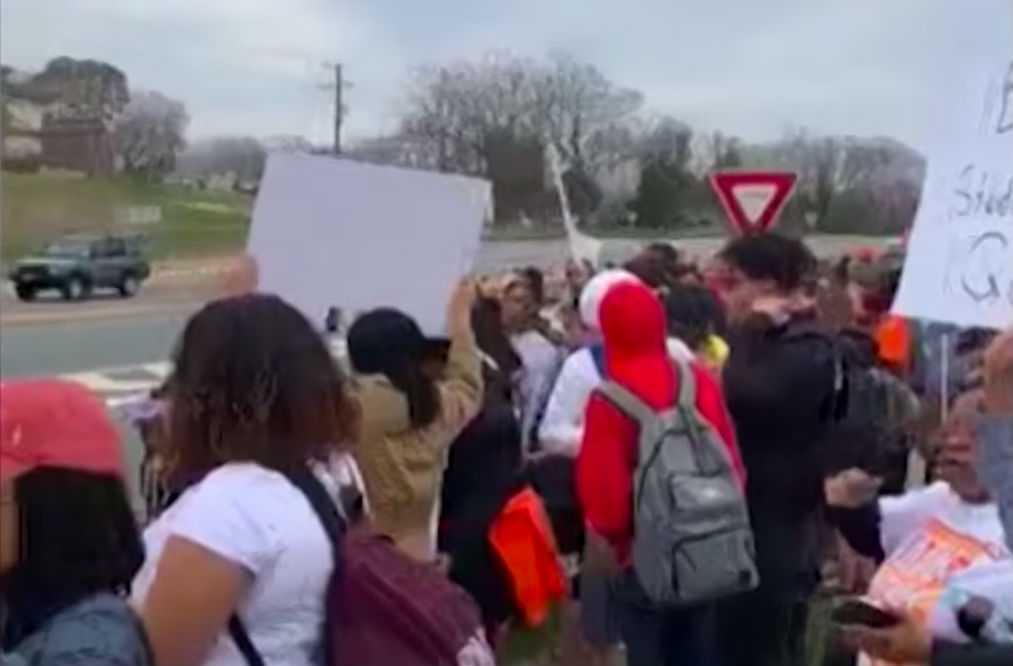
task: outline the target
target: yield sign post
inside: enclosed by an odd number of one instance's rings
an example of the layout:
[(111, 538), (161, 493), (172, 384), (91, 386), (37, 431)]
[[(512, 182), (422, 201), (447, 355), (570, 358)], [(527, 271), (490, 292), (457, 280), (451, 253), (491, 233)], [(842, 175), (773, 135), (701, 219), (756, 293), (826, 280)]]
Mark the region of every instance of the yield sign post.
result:
[(752, 170), (729, 170), (713, 172), (709, 179), (711, 184), (728, 220), (734, 231), (740, 235), (759, 233), (770, 230), (776, 223), (794, 187), (798, 175), (792, 172)]

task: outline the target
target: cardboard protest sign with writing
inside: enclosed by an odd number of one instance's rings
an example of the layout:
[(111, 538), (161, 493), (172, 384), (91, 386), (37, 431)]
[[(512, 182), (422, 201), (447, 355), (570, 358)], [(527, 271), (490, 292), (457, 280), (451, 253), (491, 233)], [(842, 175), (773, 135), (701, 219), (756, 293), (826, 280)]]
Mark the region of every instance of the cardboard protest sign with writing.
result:
[(992, 62), (981, 63), (965, 77), (970, 89), (952, 97), (959, 105), (939, 146), (930, 156), (919, 208), (909, 240), (907, 259), (894, 311), (901, 315), (971, 327), (1001, 328), (1013, 324), (1013, 63), (1009, 55), (1013, 48), (1011, 37)]
[(318, 327), (323, 328), (330, 312), (339, 311), (346, 321), (361, 311), (380, 306), (396, 307), (413, 316), (428, 335), (444, 334), (448, 298), (457, 280), (470, 272), (479, 245), (482, 225), (491, 208), (491, 185), (486, 180), (370, 164), (331, 157), (277, 153), (269, 156), (254, 210), (248, 248), (258, 262), (260, 290), (280, 295), (298, 308)]

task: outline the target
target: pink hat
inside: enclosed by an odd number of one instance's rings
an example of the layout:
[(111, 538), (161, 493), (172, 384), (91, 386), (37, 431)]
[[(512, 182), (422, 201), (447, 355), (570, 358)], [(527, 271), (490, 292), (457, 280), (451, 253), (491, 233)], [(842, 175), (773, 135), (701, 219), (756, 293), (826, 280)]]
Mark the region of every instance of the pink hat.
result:
[(39, 467), (54, 467), (123, 476), (123, 466), (120, 436), (103, 403), (83, 386), (64, 380), (20, 380), (0, 383), (0, 480), (7, 481)]
[(581, 319), (585, 326), (594, 331), (601, 331), (599, 311), (604, 296), (614, 285), (627, 282), (641, 283), (638, 277), (627, 271), (621, 269), (605, 270), (596, 275), (584, 286), (579, 299), (579, 308)]

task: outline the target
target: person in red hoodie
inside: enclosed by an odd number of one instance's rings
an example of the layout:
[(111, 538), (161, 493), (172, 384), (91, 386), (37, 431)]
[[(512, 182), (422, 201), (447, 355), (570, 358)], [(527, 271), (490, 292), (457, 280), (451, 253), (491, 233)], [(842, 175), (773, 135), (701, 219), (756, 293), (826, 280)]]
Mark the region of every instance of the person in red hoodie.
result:
[[(674, 609), (653, 608), (637, 582), (628, 562), (633, 535), (632, 492), (634, 471), (637, 463), (637, 425), (596, 392), (588, 403), (583, 440), (577, 460), (577, 491), (589, 528), (612, 546), (619, 569), (615, 595), (620, 608), (620, 630), (626, 646), (628, 666), (715, 663), (712, 631), (713, 609), (708, 605)], [(665, 313), (659, 299), (641, 283), (623, 282), (612, 286), (600, 302), (599, 313), (604, 341), (607, 378), (624, 386), (658, 411), (674, 406), (679, 386), (678, 370), (666, 351)], [(719, 386), (710, 372), (694, 363), (698, 412), (713, 426), (727, 447), (738, 479), (746, 482), (733, 427)]]

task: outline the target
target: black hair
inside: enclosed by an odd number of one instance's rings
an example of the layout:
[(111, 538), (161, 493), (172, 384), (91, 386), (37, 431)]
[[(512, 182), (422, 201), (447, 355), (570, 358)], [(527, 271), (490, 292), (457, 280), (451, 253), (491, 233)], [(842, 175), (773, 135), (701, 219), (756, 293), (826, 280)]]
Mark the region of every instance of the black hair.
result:
[(885, 314), (889, 312), (899, 289), (903, 265), (886, 257), (878, 259), (852, 259), (848, 265), (848, 280), (860, 286), (863, 290), (862, 299), (865, 310), (877, 314)]
[(723, 314), (716, 298), (707, 288), (701, 286), (677, 284), (673, 286), (665, 296), (664, 301), (669, 332), (682, 340), (692, 349), (698, 349), (702, 347), (708, 336), (723, 329)]
[(632, 258), (623, 265), (623, 269), (632, 274), (653, 290), (669, 286), (664, 264), (659, 256), (645, 252)]
[(411, 425), (416, 428), (428, 426), (435, 421), (440, 409), (439, 394), (435, 381), (424, 371), (422, 362), (427, 348), (426, 339), (415, 321), (401, 311), (391, 308), (379, 308), (361, 315), (350, 327), (347, 338), (349, 360), (356, 371), (363, 374), (381, 374), (386, 376), (394, 386), (404, 394), (407, 400)]
[(520, 275), (528, 284), (534, 301), (539, 306), (543, 305), (545, 296), (544, 291), (544, 275), (541, 270), (533, 266), (528, 266), (521, 271)]
[(970, 327), (959, 331), (956, 337), (955, 346), (954, 350), (956, 354), (965, 354), (983, 351), (992, 341), (997, 335), (996, 331), (979, 327)]
[(0, 585), (9, 616), (4, 628), (3, 645), (13, 646), (40, 628), (56, 613), (101, 592), (127, 596), (132, 580), (144, 561), (143, 544), (124, 484), (117, 476), (53, 467), (39, 467), (15, 479), (13, 491), (19, 519), (19, 557), (12, 569), (3, 575)]
[(773, 233), (763, 233), (743, 236), (729, 242), (718, 256), (730, 265), (740, 271), (751, 280), (770, 280), (781, 290), (788, 292), (804, 287), (817, 268), (817, 261), (806, 245), (800, 240)]
[(521, 368), (522, 362), (510, 341), (509, 337), (503, 326), (501, 305), (496, 298), (480, 297), (475, 302), (472, 308), (471, 319), (477, 346), (487, 355), (496, 362), (502, 372), (509, 376)]
[(484, 406), (495, 405), (512, 405), (513, 376), (522, 367), (522, 361), (511, 343), (503, 325), (500, 302), (495, 298), (481, 297), (476, 300), (472, 309), (472, 326), (475, 333), (476, 343), (480, 350), (496, 363), (495, 369), (483, 362), (483, 377), (485, 388), (483, 395)]
[(643, 252), (657, 256), (669, 269), (673, 269), (680, 263), (680, 253), (675, 247), (668, 243), (664, 242), (654, 242), (649, 244), (644, 248)]
[(169, 437), (176, 484), (190, 484), (223, 463), (246, 460), (282, 472), (295, 470), (312, 460), (323, 460), (338, 446), (352, 437), (356, 414), (347, 393), (345, 379), (321, 337), (301, 312), (274, 295), (250, 294), (211, 302), (189, 320), (178, 343), (170, 386)]

